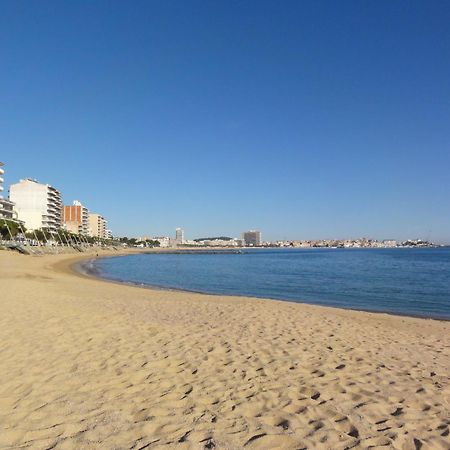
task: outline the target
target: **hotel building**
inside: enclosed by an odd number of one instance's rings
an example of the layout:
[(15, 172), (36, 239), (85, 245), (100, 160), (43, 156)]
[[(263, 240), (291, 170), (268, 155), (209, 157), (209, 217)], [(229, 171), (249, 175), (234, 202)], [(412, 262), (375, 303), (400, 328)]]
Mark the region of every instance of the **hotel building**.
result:
[(184, 230), (181, 228), (176, 228), (175, 243), (177, 245), (182, 245), (184, 242)]
[(65, 205), (63, 211), (63, 223), (66, 229), (71, 232), (77, 234), (81, 234), (85, 235), (89, 234), (89, 213), (88, 209), (81, 204), (78, 200), (74, 200), (72, 205)]
[(249, 231), (242, 233), (242, 237), (246, 246), (260, 246), (262, 241), (261, 238), (261, 231), (251, 230)]
[(89, 231), (90, 236), (94, 237), (98, 237), (102, 239), (107, 239), (107, 222), (100, 214), (94, 213), (89, 213), (89, 225), (90, 233)]
[(3, 185), (4, 181), (3, 177), (4, 173), (4, 168), (3, 170), (4, 163), (0, 162), (0, 218), (9, 219), (13, 219), (13, 208), (14, 204), (10, 201), (4, 198), (2, 192), (3, 194), (4, 189)]
[(50, 185), (40, 183), (32, 179), (24, 179), (19, 182), (10, 186), (10, 199), (14, 204), (14, 211), (17, 215), (18, 219), (24, 222), (25, 226), (28, 230), (33, 230), (45, 228), (53, 232), (61, 227), (62, 217), (62, 206), (61, 195), (59, 191)]

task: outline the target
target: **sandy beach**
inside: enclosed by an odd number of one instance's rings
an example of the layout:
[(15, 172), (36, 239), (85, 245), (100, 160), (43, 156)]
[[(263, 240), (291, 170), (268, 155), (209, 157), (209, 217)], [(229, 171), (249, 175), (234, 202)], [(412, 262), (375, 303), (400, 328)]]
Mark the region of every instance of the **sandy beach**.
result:
[(450, 449), (450, 323), (446, 322), (313, 306), (278, 301), (208, 295), (147, 289), (98, 280), (74, 273), (70, 266), (89, 255), (53, 255), (33, 257), (1, 251), (0, 261), (0, 449), (26, 448), (39, 449), (334, 449)]

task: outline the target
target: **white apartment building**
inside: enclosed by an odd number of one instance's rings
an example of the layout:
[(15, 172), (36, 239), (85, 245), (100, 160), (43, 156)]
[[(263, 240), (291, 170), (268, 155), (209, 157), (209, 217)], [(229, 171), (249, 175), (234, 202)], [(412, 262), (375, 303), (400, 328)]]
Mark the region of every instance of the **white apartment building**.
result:
[(107, 238), (107, 222), (100, 214), (94, 213), (89, 213), (89, 222), (90, 236), (94, 237), (98, 237), (102, 239)]
[(23, 221), (27, 230), (33, 230), (45, 228), (51, 231), (55, 231), (61, 227), (62, 213), (62, 206), (61, 195), (59, 191), (50, 185), (40, 183), (32, 179), (24, 179), (10, 186), (10, 199), (14, 204), (14, 210), (19, 220)]
[[(206, 239), (199, 241), (192, 241), (193, 246), (194, 245), (201, 245), (209, 247), (242, 247), (244, 244), (242, 240), (243, 239), (239, 239), (233, 238), (231, 239)], [(186, 243), (191, 243), (187, 241), (186, 241)]]
[(4, 172), (3, 165), (4, 167), (4, 163), (0, 162), (0, 199), (3, 199), (3, 197), (2, 193), (4, 189), (3, 185), (4, 181), (3, 176)]
[(3, 177), (4, 173), (4, 168), (3, 170), (4, 163), (0, 162), (0, 218), (8, 219), (12, 219), (13, 217), (13, 203), (3, 197), (3, 193), (4, 189), (3, 185), (4, 181)]
[(176, 228), (175, 245), (180, 245), (184, 244), (184, 230), (181, 228)]
[(165, 236), (156, 236), (158, 237), (154, 237), (153, 240), (157, 241), (160, 243), (160, 247), (162, 248), (166, 248), (170, 246), (170, 238)]

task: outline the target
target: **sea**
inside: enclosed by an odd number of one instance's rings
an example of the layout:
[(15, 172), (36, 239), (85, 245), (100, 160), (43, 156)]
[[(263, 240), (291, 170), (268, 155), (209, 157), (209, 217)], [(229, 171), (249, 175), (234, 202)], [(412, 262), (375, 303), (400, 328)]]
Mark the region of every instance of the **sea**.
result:
[(352, 249), (313, 248), (309, 249), (243, 249), (242, 253), (230, 252), (149, 253), (103, 258), (84, 263), (84, 270), (107, 279), (140, 285), (213, 294), (266, 298), (344, 308), (450, 320), (450, 247), (432, 248)]

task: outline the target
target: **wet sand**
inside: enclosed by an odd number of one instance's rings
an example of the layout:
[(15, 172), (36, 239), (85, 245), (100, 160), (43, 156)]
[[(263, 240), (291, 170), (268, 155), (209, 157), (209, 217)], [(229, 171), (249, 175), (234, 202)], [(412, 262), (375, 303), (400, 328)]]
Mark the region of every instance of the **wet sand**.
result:
[(148, 449), (165, 448), (194, 449), (348, 449), (353, 448), (450, 449), (450, 323), (446, 322), (313, 306), (286, 302), (147, 289), (103, 281), (74, 273), (71, 267), (78, 260), (96, 255), (53, 255), (33, 257), (1, 251), (0, 261), (0, 449), (19, 448), (48, 449)]

